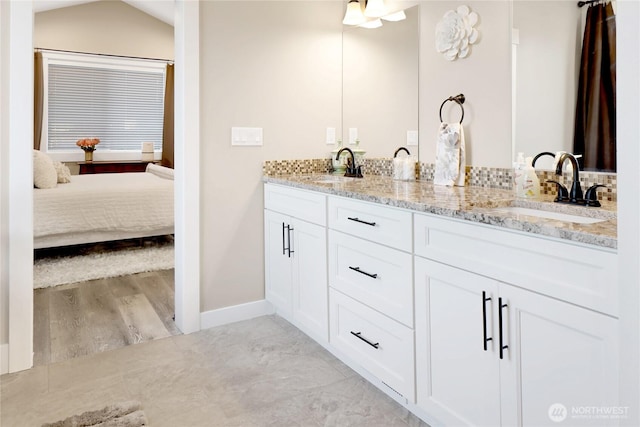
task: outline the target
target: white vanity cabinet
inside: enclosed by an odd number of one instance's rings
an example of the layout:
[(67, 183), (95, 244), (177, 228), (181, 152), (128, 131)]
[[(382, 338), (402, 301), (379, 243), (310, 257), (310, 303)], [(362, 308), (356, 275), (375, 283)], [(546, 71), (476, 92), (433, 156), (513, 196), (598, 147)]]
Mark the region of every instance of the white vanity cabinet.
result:
[(381, 387), (414, 403), (415, 392), (413, 306), (412, 243), (412, 213), (400, 209), (339, 197), (330, 196), (328, 200), (330, 313), (330, 344), (341, 354), (380, 380)]
[[(415, 258), (416, 366), (417, 405), (435, 421), (444, 425), (531, 426), (558, 425), (549, 414), (550, 408), (566, 408), (566, 425), (603, 425), (602, 418), (574, 418), (572, 411), (587, 408), (610, 408), (617, 405), (617, 319), (604, 311), (616, 309), (606, 297), (600, 302), (588, 297), (586, 289), (597, 290), (602, 286), (616, 286), (615, 253), (551, 240), (537, 242), (537, 238), (430, 216), (415, 214)], [(517, 258), (534, 259), (542, 254), (553, 257), (561, 253), (563, 261), (551, 265), (521, 263)], [(512, 250), (516, 255), (505, 255), (504, 250), (489, 250), (491, 246), (515, 245), (525, 243)], [(548, 295), (549, 284), (552, 280), (559, 287)], [(580, 269), (587, 269), (592, 277), (584, 277)], [(604, 420), (605, 425), (615, 425), (615, 420)], [(531, 277), (539, 277), (539, 281), (530, 281)], [(593, 283), (606, 278), (605, 283)]]
[(540, 426), (565, 425), (617, 425), (616, 418), (606, 418), (607, 411), (618, 410), (618, 331), (617, 255), (615, 250), (398, 208), (380, 204), (274, 184), (265, 184), (265, 263), (266, 297), (282, 315), (394, 398), (432, 425)]
[(272, 303), (280, 315), (320, 342), (328, 342), (327, 249), (326, 226), (326, 196), (312, 192), (274, 185), (265, 184), (265, 207), (264, 216), (265, 238), (265, 287), (266, 299)]

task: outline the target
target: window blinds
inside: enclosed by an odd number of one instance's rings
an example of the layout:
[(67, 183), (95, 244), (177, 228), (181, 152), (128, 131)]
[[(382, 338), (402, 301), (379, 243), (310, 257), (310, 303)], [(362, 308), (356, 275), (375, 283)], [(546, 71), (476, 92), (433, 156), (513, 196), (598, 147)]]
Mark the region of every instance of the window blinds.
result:
[(76, 141), (81, 138), (95, 137), (100, 139), (99, 150), (131, 150), (140, 151), (142, 142), (154, 142), (154, 150), (162, 150), (164, 87), (164, 69), (133, 70), (122, 67), (75, 65), (48, 63), (48, 100), (47, 126), (48, 132), (48, 151), (66, 151), (77, 150)]

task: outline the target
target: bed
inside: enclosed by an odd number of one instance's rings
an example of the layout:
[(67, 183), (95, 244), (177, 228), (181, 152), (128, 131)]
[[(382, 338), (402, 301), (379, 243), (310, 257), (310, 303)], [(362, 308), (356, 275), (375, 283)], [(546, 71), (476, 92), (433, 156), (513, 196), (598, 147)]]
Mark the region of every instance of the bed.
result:
[(58, 185), (54, 188), (34, 188), (34, 249), (152, 236), (165, 235), (174, 233), (174, 191), (173, 170), (150, 164), (146, 172), (81, 175), (72, 176), (70, 182)]

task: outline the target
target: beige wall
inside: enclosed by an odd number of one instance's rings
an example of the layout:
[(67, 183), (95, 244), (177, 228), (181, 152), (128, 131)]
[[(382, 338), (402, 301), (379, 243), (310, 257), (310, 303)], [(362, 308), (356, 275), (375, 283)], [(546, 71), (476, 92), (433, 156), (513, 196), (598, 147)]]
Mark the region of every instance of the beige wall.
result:
[[(450, 96), (462, 93), (466, 96), (464, 126), (468, 165), (491, 167), (511, 167), (511, 109), (510, 14), (508, 1), (471, 1), (466, 4), (480, 16), (476, 27), (480, 33), (480, 41), (473, 46), (469, 57), (448, 62), (435, 48), (435, 27), (447, 10), (454, 9), (462, 3), (446, 1), (422, 1), (421, 6), (420, 102), (420, 160), (426, 162), (434, 162), (436, 149), (436, 135), (439, 123), (438, 113), (441, 103)], [(455, 120), (460, 117), (458, 107), (449, 101), (443, 110), (443, 119), (447, 121), (446, 108), (452, 106), (451, 118)]]
[[(217, 1), (201, 3), (201, 158), (201, 234), (202, 250), (201, 305), (203, 311), (264, 299), (262, 164), (264, 160), (326, 157), (331, 147), (325, 144), (325, 127), (340, 128), (341, 112), (341, 2), (253, 2)], [(263, 147), (231, 147), (231, 128), (235, 126), (263, 127)]]
[(119, 0), (105, 0), (96, 2), (37, 13), (34, 20), (34, 47), (118, 55), (170, 59), (174, 59), (174, 38), (173, 27), (136, 9)]

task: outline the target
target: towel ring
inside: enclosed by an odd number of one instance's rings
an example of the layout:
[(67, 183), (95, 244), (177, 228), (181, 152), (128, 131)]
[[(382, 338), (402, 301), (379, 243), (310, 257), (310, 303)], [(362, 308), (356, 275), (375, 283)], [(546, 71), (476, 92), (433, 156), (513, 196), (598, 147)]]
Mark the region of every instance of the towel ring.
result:
[(460, 106), (462, 113), (460, 121), (460, 124), (462, 124), (464, 116), (464, 109), (462, 104), (465, 102), (465, 97), (462, 93), (458, 95), (449, 97), (450, 98), (445, 99), (441, 105), (439, 112), (440, 123), (441, 122), (443, 122), (442, 115), (442, 109), (446, 102), (451, 101), (455, 102)]

